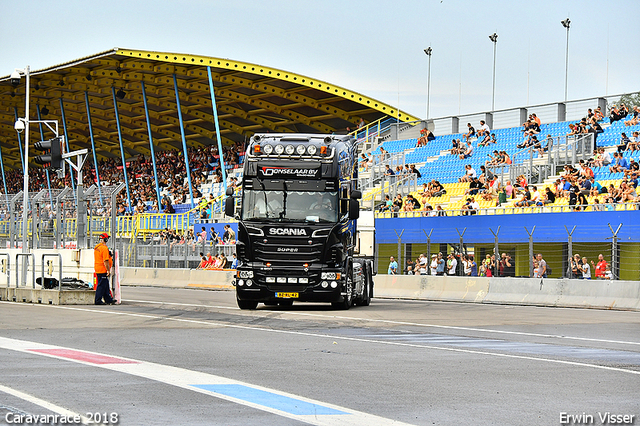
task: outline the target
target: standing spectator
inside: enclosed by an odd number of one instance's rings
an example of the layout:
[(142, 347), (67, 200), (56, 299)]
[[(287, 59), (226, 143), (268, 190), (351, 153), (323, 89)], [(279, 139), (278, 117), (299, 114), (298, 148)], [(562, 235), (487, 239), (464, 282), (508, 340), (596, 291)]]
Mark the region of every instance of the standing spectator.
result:
[(437, 254), (433, 254), (432, 257), (430, 265), (430, 275), (435, 276), (437, 275), (438, 262), (438, 258)]
[(237, 269), (237, 268), (239, 265), (239, 260), (237, 258), (236, 252), (231, 255), (233, 256), (233, 260), (231, 264), (231, 269)]
[(591, 279), (591, 273), (589, 264), (586, 257), (583, 257), (582, 260), (581, 270), (583, 279)]
[(604, 258), (603, 254), (599, 254), (598, 257), (598, 261), (597, 265), (592, 261), (591, 260), (591, 264), (594, 268), (595, 272), (595, 278), (598, 279), (605, 279), (605, 272), (608, 266), (609, 266), (605, 259)]
[(469, 255), (468, 257), (470, 264), (470, 276), (478, 276), (478, 271), (477, 264), (474, 259), (474, 257), (473, 255)]
[(418, 265), (419, 263), (419, 269), (418, 271), (420, 275), (427, 275), (428, 265), (429, 261), (424, 253), (422, 253), (419, 258)]
[(568, 261), (568, 277), (572, 279), (582, 279), (582, 267), (580, 257), (578, 253), (573, 256), (569, 256)]
[(388, 274), (391, 275), (395, 275), (397, 274), (398, 264), (395, 260), (393, 256), (390, 257), (390, 262), (388, 268)]
[(543, 258), (541, 253), (538, 253), (534, 258), (534, 260), (537, 260), (539, 264), (540, 270), (540, 276), (546, 278), (547, 276), (548, 270), (546, 261)]
[(437, 264), (436, 271), (436, 275), (440, 276), (444, 275), (445, 269), (445, 260), (443, 259), (443, 255), (440, 251), (437, 256), (436, 260)]
[(453, 253), (449, 253), (446, 264), (447, 274), (449, 276), (456, 276), (457, 261)]

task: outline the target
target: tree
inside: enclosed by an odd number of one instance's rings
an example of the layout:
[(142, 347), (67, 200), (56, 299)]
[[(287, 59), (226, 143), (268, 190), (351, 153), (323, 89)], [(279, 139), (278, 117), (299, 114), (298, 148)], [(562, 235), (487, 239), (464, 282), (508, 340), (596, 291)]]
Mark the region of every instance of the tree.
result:
[(621, 97), (618, 103), (618, 104), (623, 103), (626, 105), (629, 110), (631, 110), (636, 106), (640, 106), (640, 93), (633, 93), (629, 94), (626, 94)]

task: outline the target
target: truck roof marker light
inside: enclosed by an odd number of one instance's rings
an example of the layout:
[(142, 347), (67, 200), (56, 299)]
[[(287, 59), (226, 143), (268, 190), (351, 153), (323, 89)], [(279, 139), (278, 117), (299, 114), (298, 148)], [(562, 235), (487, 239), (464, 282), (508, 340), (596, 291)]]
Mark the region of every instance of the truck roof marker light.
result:
[(267, 262), (266, 265), (266, 267), (270, 268), (271, 267), (271, 263), (269, 262)]
[(304, 268), (308, 268), (309, 266), (309, 264), (307, 263), (305, 263), (303, 264)]
[(321, 148), (320, 146), (320, 154), (323, 155), (327, 155), (327, 148), (326, 146), (322, 146)]
[(261, 154), (261, 146), (259, 144), (255, 144), (254, 147), (254, 154), (259, 155)]

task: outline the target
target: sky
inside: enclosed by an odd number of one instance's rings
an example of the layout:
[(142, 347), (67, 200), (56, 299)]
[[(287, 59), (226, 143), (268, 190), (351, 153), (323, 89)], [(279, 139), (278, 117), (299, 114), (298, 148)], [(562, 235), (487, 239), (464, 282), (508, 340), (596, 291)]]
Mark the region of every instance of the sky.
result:
[[(95, 54), (115, 47), (202, 55), (249, 62), (305, 75), (367, 95), (421, 118), (426, 118), (427, 81), (430, 74), (429, 117), (433, 118), (490, 111), (492, 102), (494, 45), (488, 38), (494, 32), (498, 34), (495, 61), (495, 110), (564, 101), (567, 31), (560, 22), (568, 16), (572, 22), (569, 32), (568, 100), (638, 92), (640, 61), (636, 46), (640, 36), (637, 1), (623, 2), (540, 0), (532, 3), (522, 1), (386, 0), (273, 0), (269, 1), (247, 0), (219, 1), (215, 0), (165, 1), (137, 0), (22, 0), (18, 1), (0, 0), (0, 76), (10, 75), (14, 68), (29, 66), (35, 70)], [(430, 73), (424, 48), (433, 48)]]

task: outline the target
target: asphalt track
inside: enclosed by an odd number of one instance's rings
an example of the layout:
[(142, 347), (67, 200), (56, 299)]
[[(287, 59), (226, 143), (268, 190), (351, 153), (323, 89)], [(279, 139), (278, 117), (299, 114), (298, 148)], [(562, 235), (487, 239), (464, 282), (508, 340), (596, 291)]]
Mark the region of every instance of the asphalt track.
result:
[(640, 424), (640, 313), (632, 312), (468, 304), (374, 299), (370, 307), (355, 307), (348, 311), (333, 311), (326, 305), (296, 304), (289, 309), (261, 307), (255, 311), (240, 311), (236, 306), (233, 292), (136, 287), (123, 289), (124, 304), (117, 306), (55, 306), (0, 302), (0, 424), (26, 424), (29, 415), (81, 416), (80, 423), (98, 418), (105, 424), (142, 425), (401, 425), (542, 425), (579, 424), (577, 415), (588, 424), (613, 424), (600, 419), (607, 413), (632, 416), (632, 424)]

